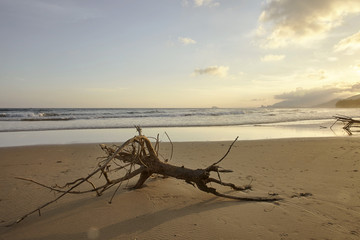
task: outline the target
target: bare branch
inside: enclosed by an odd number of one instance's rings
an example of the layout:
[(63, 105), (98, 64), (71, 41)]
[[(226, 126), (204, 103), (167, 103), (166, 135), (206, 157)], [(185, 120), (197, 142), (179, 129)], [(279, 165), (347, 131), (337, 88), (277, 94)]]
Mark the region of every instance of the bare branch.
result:
[(238, 137), (236, 137), (236, 139), (232, 142), (224, 156), (219, 160), (211, 165), (211, 166), (209, 167), (214, 166), (218, 164), (223, 160), (224, 160), (229, 153), (232, 147), (238, 139)]
[[(87, 176), (83, 178), (79, 178), (60, 187), (56, 185), (55, 187), (50, 187), (33, 180), (25, 178), (16, 178), (30, 182), (59, 193), (61, 194), (53, 200), (46, 203), (34, 210), (24, 215), (9, 226), (20, 222), (30, 215), (36, 212), (40, 212), (45, 207), (57, 201), (67, 194), (78, 194), (91, 192), (95, 192), (99, 195), (116, 185), (118, 185), (109, 202), (111, 203), (116, 193), (124, 181), (129, 180), (134, 177), (140, 175), (140, 176), (134, 188), (141, 188), (148, 178), (153, 174), (158, 174), (183, 180), (187, 183), (191, 184), (200, 190), (217, 196), (236, 200), (257, 201), (276, 201), (282, 199), (278, 196), (254, 197), (236, 196), (219, 193), (215, 188), (209, 187), (206, 184), (213, 183), (232, 188), (237, 191), (251, 190), (251, 185), (237, 186), (235, 184), (223, 182), (221, 178), (221, 173), (228, 173), (233, 171), (229, 170), (220, 169), (219, 163), (226, 158), (237, 139), (232, 142), (224, 156), (219, 160), (208, 167), (204, 169), (190, 169), (183, 166), (175, 166), (163, 161), (159, 160), (159, 141), (156, 137), (155, 150), (148, 138), (141, 134), (141, 127), (136, 127), (139, 135), (128, 140), (120, 146), (113, 146), (99, 145), (107, 155), (106, 159), (99, 163), (97, 168)], [(97, 187), (89, 180), (97, 173), (105, 180), (105, 184)], [(75, 189), (85, 182), (91, 184), (91, 189), (83, 191), (76, 191)], [(210, 177), (211, 172), (216, 172), (219, 180)], [(125, 174), (114, 177), (119, 172)], [(169, 137), (172, 148), (173, 153), (173, 146)], [(70, 189), (64, 190), (67, 186)], [(113, 162), (116, 164), (109, 164)]]

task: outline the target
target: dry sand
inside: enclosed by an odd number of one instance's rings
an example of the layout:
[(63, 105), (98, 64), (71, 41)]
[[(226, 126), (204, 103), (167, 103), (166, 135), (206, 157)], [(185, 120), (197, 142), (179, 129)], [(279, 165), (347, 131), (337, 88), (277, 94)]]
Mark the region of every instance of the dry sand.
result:
[[(233, 169), (234, 173), (223, 175), (223, 180), (232, 181), (240, 185), (249, 183), (252, 179), (253, 191), (246, 193), (234, 193), (256, 196), (265, 196), (269, 193), (277, 193), (286, 199), (277, 203), (244, 202), (223, 199), (200, 191), (182, 181), (169, 178), (154, 178), (148, 181), (144, 188), (132, 191), (123, 189), (116, 194), (112, 204), (107, 203), (112, 194), (111, 190), (99, 198), (91, 194), (67, 196), (43, 210), (41, 216), (33, 215), (16, 225), (9, 227), (4, 226), (31, 210), (54, 198), (54, 193), (33, 184), (14, 179), (17, 176), (30, 178), (51, 185), (55, 183), (62, 184), (91, 172), (97, 164), (96, 158), (103, 155), (100, 149), (96, 144), (0, 148), (0, 223), (0, 239), (132, 239), (360, 239), (360, 138), (349, 137), (345, 138), (319, 138), (243, 141), (237, 142), (221, 166)], [(227, 150), (230, 142), (198, 142), (194, 143), (175, 143), (172, 164), (194, 168), (203, 168), (221, 158)], [(170, 145), (163, 143), (161, 151), (165, 154), (169, 153)]]

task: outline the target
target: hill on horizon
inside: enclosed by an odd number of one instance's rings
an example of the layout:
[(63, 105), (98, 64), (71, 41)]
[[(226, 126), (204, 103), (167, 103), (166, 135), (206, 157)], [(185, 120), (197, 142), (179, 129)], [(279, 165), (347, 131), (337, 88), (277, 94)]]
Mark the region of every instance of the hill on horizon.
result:
[(337, 101), (335, 105), (338, 108), (360, 108), (360, 94), (359, 94), (348, 98)]

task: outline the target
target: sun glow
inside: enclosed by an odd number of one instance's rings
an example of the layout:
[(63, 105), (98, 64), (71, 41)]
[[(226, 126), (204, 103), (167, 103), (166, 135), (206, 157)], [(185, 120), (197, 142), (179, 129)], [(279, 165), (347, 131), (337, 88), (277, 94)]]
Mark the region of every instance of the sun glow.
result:
[(2, 0), (0, 6), (4, 14), (0, 14), (0, 31), (4, 33), (0, 45), (0, 84), (0, 107), (182, 107), (255, 107), (271, 105), (280, 101), (292, 101), (293, 96), (286, 93), (298, 93), (296, 89), (307, 89), (302, 99), (296, 97), (301, 107), (305, 103), (322, 101), (318, 96), (338, 97), (334, 94), (354, 95), (352, 86), (359, 83), (360, 67), (358, 58), (360, 51), (360, 34), (358, 26), (360, 19), (360, 0), (290, 0), (236, 1), (214, 0), (145, 1), (140, 4), (130, 1), (113, 1), (107, 5), (96, 1), (58, 1), (54, 2), (33, 0), (22, 1)]

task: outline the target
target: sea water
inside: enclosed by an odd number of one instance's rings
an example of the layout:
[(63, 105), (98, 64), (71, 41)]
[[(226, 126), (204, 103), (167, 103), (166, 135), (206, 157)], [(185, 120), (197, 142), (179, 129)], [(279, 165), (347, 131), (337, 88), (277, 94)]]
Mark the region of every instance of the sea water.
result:
[[(171, 133), (175, 141), (200, 141), (229, 140), (240, 135), (242, 139), (255, 139), (285, 137), (323, 136), (330, 136), (334, 134), (328, 129), (320, 132), (319, 128), (323, 122), (329, 123), (335, 121), (332, 116), (343, 115), (359, 119), (360, 113), (359, 109), (317, 108), (95, 108), (2, 108), (0, 112), (0, 146), (39, 144), (74, 143), (83, 142), (123, 141), (132, 136), (136, 133), (134, 126), (139, 126), (144, 129), (145, 133), (152, 135), (166, 131)], [(279, 126), (283, 127), (279, 131)]]
[(76, 129), (99, 129), (132, 128), (135, 126), (140, 126), (144, 128), (155, 127), (192, 127), (215, 126), (231, 126), (255, 124), (284, 123), (288, 123), (300, 121), (332, 119), (334, 115), (345, 115), (353, 117), (360, 117), (360, 111), (357, 109), (341, 109), (331, 108), (327, 109), (305, 108), (289, 108), (285, 109), (263, 108), (191, 108), (165, 109), (142, 109), (138, 108), (118, 109), (110, 108), (106, 109), (72, 108), (38, 108), (29, 108), (25, 109), (0, 109), (0, 132), (25, 131), (53, 130)]

